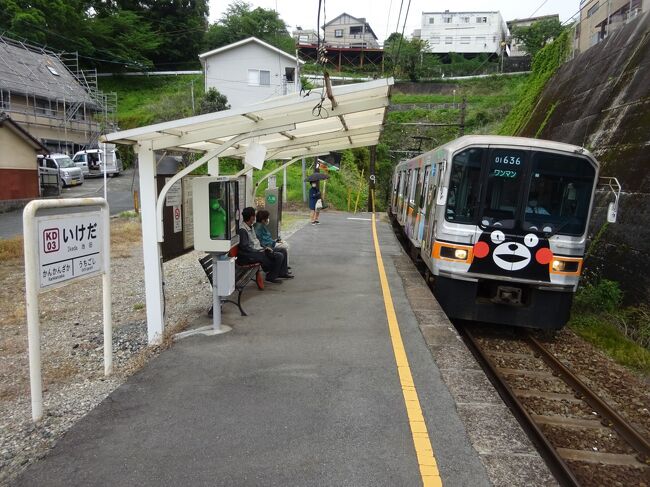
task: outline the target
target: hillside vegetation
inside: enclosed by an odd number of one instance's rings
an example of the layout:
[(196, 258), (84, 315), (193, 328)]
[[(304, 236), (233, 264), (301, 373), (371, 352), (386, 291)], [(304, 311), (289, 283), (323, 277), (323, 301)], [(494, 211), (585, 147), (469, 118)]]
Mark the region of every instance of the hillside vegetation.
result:
[[(199, 106), (204, 87), (202, 75), (112, 77), (100, 79), (100, 88), (105, 91), (115, 91), (118, 95), (118, 120), (121, 130), (193, 115), (190, 88), (194, 85), (195, 108)], [(435, 83), (431, 92), (424, 94), (410, 94), (401, 92), (398, 84), (392, 94), (392, 104), (448, 104), (459, 103), (465, 96), (467, 103), (464, 133), (497, 133), (502, 122), (518, 99), (527, 79), (526, 75), (498, 76)], [(458, 136), (458, 127), (433, 127), (405, 125), (399, 123), (431, 122), (436, 123), (458, 123), (460, 115), (460, 108), (434, 109), (416, 107), (405, 111), (389, 111), (387, 122), (378, 147), (376, 170), (378, 180), (377, 193), (377, 208), (383, 210), (388, 197), (392, 168), (397, 161), (407, 155), (401, 151), (418, 148), (418, 142), (413, 136), (429, 137), (422, 142), (421, 151), (429, 150)], [(331, 207), (339, 209), (347, 209), (349, 198), (353, 209), (358, 197), (358, 208), (367, 208), (368, 191), (367, 180), (370, 156), (367, 147), (343, 152), (341, 172), (332, 173), (326, 189), (326, 197)], [(302, 201), (300, 164), (296, 163), (287, 170), (289, 200), (298, 203)], [(268, 161), (263, 170), (254, 172), (257, 180), (280, 164)], [(313, 159), (308, 159), (308, 173), (313, 170)], [(282, 180), (282, 171), (277, 174), (278, 185)], [(264, 183), (257, 194), (262, 194)]]

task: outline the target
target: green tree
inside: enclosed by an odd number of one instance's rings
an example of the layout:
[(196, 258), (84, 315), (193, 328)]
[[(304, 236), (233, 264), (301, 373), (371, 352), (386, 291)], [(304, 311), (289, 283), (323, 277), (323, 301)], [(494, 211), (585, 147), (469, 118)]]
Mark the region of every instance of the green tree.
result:
[(295, 43), (288, 31), (285, 23), (274, 10), (259, 8), (252, 9), (251, 4), (238, 0), (229, 5), (222, 17), (215, 23), (210, 26), (205, 37), (205, 46), (208, 51), (250, 37), (255, 37), (283, 50), (291, 54), (295, 54)]
[(408, 40), (398, 33), (392, 33), (384, 43), (385, 61), (398, 77), (407, 77), (413, 81), (417, 81), (422, 77), (432, 76), (434, 68), (440, 64), (438, 57), (426, 52), (428, 48), (428, 42), (420, 39), (414, 39)]
[(512, 33), (512, 37), (518, 39), (523, 45), (527, 53), (533, 57), (547, 44), (557, 37), (565, 29), (557, 19), (548, 19), (535, 22), (530, 27), (514, 27)]
[(200, 103), (199, 109), (199, 113), (202, 114), (215, 112), (229, 109), (231, 107), (228, 103), (227, 97), (214, 88), (210, 88), (205, 94)]

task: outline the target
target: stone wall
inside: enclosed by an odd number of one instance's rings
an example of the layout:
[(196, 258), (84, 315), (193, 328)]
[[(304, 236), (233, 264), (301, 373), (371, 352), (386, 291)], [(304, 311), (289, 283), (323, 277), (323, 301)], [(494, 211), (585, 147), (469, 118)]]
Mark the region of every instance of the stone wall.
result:
[[(592, 247), (593, 254), (587, 261), (588, 271), (621, 282), (628, 302), (650, 302), (650, 48), (649, 41), (650, 13), (645, 13), (611, 35), (608, 39), (586, 51), (561, 67), (547, 85), (530, 120), (519, 135), (566, 142), (584, 146), (593, 152), (601, 164), (601, 176), (616, 176), (623, 186), (618, 222), (605, 228), (600, 239)], [(603, 193), (598, 193), (598, 206), (592, 221), (591, 236), (598, 235), (604, 222), (606, 203), (612, 199)]]

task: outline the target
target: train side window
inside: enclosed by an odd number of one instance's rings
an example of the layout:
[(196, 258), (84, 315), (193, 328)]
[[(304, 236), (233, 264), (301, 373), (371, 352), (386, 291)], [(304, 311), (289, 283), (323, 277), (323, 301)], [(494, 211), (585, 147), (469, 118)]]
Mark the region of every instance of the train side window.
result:
[(453, 156), (445, 216), (448, 221), (456, 223), (476, 223), (480, 201), (480, 184), (481, 166), (484, 155), (485, 149), (481, 148), (469, 148)]
[(425, 171), (424, 182), (420, 195), (419, 202), (419, 208), (422, 210), (425, 206), (426, 201), (426, 197), (428, 190), (429, 181), (430, 175), (430, 166), (426, 166), (424, 170)]
[(409, 204), (415, 207), (415, 200), (419, 175), (420, 170), (418, 169), (411, 172), (411, 179), (409, 185)]

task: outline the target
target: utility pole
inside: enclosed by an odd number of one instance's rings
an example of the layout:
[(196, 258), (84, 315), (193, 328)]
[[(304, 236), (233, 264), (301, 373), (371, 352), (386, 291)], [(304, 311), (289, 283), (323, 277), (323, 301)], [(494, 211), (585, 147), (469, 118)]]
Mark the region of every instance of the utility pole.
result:
[(302, 179), (301, 177), (302, 185), (302, 192), (303, 202), (307, 202), (306, 188), (306, 184), (305, 180), (306, 176), (306, 161), (304, 156), (302, 159)]
[(466, 104), (466, 99), (467, 98), (463, 97), (461, 107), (459, 126), (459, 135), (464, 137), (465, 127)]
[(192, 110), (192, 114), (195, 114), (195, 107), (194, 88), (194, 80), (191, 80), (191, 96)]
[(369, 190), (368, 195), (368, 212), (373, 212), (376, 203), (374, 200), (375, 196), (376, 180), (375, 172), (376, 160), (376, 146), (371, 146), (370, 149), (369, 172), (368, 181)]

